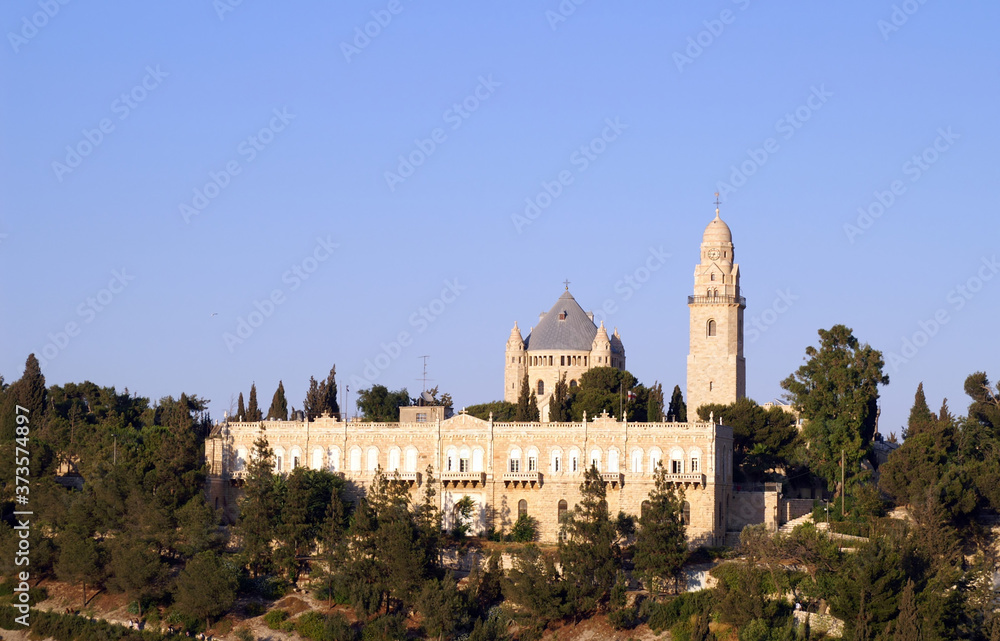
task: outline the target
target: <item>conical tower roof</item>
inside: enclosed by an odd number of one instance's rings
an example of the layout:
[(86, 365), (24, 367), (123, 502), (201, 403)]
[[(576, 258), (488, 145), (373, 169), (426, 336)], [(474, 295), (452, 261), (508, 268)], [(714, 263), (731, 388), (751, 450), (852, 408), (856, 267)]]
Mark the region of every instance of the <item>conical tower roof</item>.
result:
[(571, 350), (590, 351), (593, 340), (598, 330), (590, 315), (583, 310), (567, 289), (559, 298), (549, 312), (545, 313), (526, 339), (528, 351), (545, 350)]

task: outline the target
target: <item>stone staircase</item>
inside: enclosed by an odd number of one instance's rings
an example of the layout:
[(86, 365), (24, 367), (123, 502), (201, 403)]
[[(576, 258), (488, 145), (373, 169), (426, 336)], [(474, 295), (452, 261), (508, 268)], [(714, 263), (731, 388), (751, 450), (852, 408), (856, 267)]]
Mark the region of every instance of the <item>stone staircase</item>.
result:
[(799, 525), (813, 521), (813, 515), (810, 513), (787, 522), (781, 526), (778, 531), (784, 534), (789, 534)]

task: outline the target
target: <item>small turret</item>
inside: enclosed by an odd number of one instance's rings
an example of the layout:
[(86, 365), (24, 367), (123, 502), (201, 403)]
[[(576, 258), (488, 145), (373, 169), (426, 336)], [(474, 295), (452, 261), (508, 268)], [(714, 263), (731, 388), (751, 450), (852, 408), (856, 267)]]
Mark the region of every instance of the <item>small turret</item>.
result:
[(611, 366), (611, 353), (612, 355), (611, 343), (606, 330), (602, 321), (600, 325), (593, 341), (591, 351), (593, 365), (600, 367), (606, 367)]

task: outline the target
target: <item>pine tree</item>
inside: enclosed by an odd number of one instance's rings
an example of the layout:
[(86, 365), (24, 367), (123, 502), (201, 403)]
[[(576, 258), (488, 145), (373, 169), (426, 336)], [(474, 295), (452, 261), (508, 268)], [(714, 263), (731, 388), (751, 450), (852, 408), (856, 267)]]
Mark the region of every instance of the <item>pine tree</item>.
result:
[(267, 420), (275, 420), (284, 421), (288, 420), (288, 408), (283, 385), (283, 382), (279, 380), (279, 384), (273, 397), (267, 416)]
[(538, 416), (537, 399), (531, 390), (527, 372), (523, 377), (516, 410), (514, 418), (515, 422), (523, 422), (538, 421)]
[(549, 402), (549, 421), (554, 422), (563, 422), (569, 420), (568, 401), (568, 386), (566, 382), (566, 374), (563, 373), (556, 384)]
[[(23, 374), (21, 378), (13, 383), (4, 391), (3, 401), (0, 405), (0, 445), (11, 443), (16, 433), (17, 415), (26, 416), (32, 426), (41, 426), (46, 405), (47, 391), (37, 358), (33, 353), (27, 357)], [(18, 405), (22, 407), (24, 411), (15, 411)]]
[(246, 483), (244, 487), (244, 495), (239, 504), (240, 515), (235, 528), (242, 538), (243, 548), (252, 576), (256, 577), (267, 573), (271, 569), (272, 557), (271, 541), (275, 538), (275, 530), (280, 508), (274, 472), (274, 453), (265, 437), (262, 436), (254, 442), (254, 450), (248, 463)]
[(918, 614), (915, 599), (913, 580), (909, 580), (903, 592), (900, 603), (898, 617), (896, 621), (893, 641), (921, 641), (922, 637), (919, 627)]
[(574, 604), (578, 615), (590, 613), (608, 598), (615, 582), (621, 555), (616, 528), (609, 516), (606, 498), (606, 487), (596, 466), (592, 465), (587, 471), (580, 487), (581, 499), (572, 511), (568, 512), (563, 527), (563, 535), (559, 544), (559, 552), (570, 603)]
[(664, 413), (664, 399), (662, 386), (659, 382), (655, 382), (653, 386), (649, 388), (647, 406), (647, 422), (662, 422)]
[(250, 422), (254, 422), (262, 420), (262, 413), (258, 405), (256, 388), (255, 383), (252, 383), (247, 410), (246, 421)]
[(238, 398), (237, 417), (237, 421), (244, 421), (246, 414), (246, 410), (244, 402), (244, 397), (241, 391)]
[(927, 404), (922, 382), (919, 382), (915, 396), (915, 400), (910, 412), (908, 420), (908, 426), (904, 434), (904, 439), (931, 430), (936, 426), (937, 418), (929, 409)]
[(637, 533), (633, 559), (636, 575), (641, 578), (647, 589), (654, 594), (663, 590), (669, 582), (673, 582), (675, 587), (683, 565), (687, 557), (686, 530), (683, 520), (683, 492), (678, 492), (673, 483), (668, 480), (666, 467), (657, 466), (654, 489), (650, 492), (648, 506), (639, 517), (640, 528)]
[(679, 385), (675, 385), (671, 398), (667, 412), (669, 420), (677, 422), (687, 422), (687, 408)]

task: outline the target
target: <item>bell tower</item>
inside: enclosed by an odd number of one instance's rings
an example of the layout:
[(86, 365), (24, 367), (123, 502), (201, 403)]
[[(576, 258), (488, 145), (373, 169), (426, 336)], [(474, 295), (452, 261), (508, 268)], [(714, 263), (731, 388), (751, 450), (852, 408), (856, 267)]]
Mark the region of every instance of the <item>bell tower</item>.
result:
[(735, 261), (731, 229), (719, 216), (719, 201), (716, 193), (716, 216), (706, 227), (701, 245), (699, 264), (695, 267), (693, 295), (688, 297), (690, 316), (690, 346), (687, 364), (687, 403), (689, 420), (697, 420), (697, 408), (708, 403), (729, 404), (746, 395), (746, 382), (743, 338), (745, 299), (741, 296), (739, 266)]

